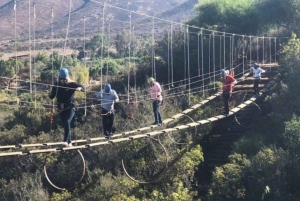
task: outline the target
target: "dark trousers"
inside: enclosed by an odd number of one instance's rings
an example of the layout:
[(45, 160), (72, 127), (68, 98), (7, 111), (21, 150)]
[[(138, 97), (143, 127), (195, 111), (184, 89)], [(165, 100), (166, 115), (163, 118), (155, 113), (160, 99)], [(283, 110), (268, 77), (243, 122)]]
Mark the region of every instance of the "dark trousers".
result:
[(71, 122), (74, 116), (75, 112), (74, 108), (72, 107), (67, 109), (66, 109), (60, 112), (59, 115), (63, 124), (64, 130), (64, 142), (72, 143), (71, 142)]
[(253, 89), (254, 87), (254, 93), (257, 94), (258, 94), (259, 90), (258, 86), (260, 81), (260, 77), (259, 79), (254, 79), (254, 84)]
[(154, 100), (152, 104), (153, 108), (154, 117), (155, 119), (155, 123), (162, 123), (162, 119), (160, 111), (160, 106), (162, 102), (157, 100)]
[(112, 133), (112, 129), (114, 121), (114, 113), (108, 113), (110, 112), (102, 108), (102, 116), (103, 130), (103, 134), (106, 136), (110, 136)]
[(229, 102), (231, 95), (231, 93), (227, 92), (223, 92), (223, 96), (224, 108), (224, 112), (225, 114), (229, 114)]

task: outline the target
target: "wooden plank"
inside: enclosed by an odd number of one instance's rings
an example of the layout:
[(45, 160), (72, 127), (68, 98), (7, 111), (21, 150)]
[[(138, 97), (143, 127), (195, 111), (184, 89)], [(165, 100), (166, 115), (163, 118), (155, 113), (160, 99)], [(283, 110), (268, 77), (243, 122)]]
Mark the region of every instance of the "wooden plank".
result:
[(252, 103), (253, 101), (248, 100), (243, 103), (247, 105), (248, 105)]
[(184, 115), (185, 114), (179, 113), (181, 114), (177, 114), (171, 117), (172, 118), (176, 119)]
[(218, 96), (211, 96), (206, 99), (209, 100), (209, 101), (214, 99)]
[(45, 145), (40, 143), (38, 144), (20, 144), (18, 145), (22, 148), (29, 147), (34, 147), (43, 146)]
[(74, 150), (86, 148), (88, 147), (85, 145), (81, 145), (79, 146), (65, 147), (64, 146), (62, 150)]
[(31, 154), (42, 153), (57, 152), (58, 150), (54, 148), (50, 149), (46, 149), (34, 150), (30, 150), (29, 153)]
[(235, 113), (241, 110), (241, 108), (234, 108), (230, 111)]
[(227, 116), (223, 115), (219, 115), (214, 117), (217, 117), (215, 118), (222, 119), (226, 117)]
[(44, 146), (48, 146), (59, 145), (63, 145), (63, 142), (51, 142), (49, 143), (44, 143)]
[(24, 153), (22, 152), (9, 152), (5, 153), (0, 153), (0, 157), (5, 156), (12, 156), (21, 155)]
[(203, 124), (209, 123), (211, 121), (205, 120), (196, 121), (202, 125)]
[(163, 134), (163, 131), (159, 131), (155, 132), (147, 133), (150, 135), (148, 136), (153, 136), (161, 134)]
[(90, 141), (94, 141), (103, 140), (107, 139), (104, 137), (98, 137), (96, 138), (90, 138)]
[(219, 119), (215, 117), (210, 117), (212, 118), (208, 118), (207, 121), (211, 122), (216, 121)]
[(86, 147), (90, 147), (102, 145), (106, 144), (110, 144), (109, 143), (108, 141), (103, 141), (105, 142), (101, 142), (88, 144), (87, 143)]
[(195, 109), (202, 106), (204, 104), (198, 103), (200, 104), (197, 104), (191, 107), (191, 109)]
[(176, 131), (178, 130), (174, 128), (168, 128), (161, 131), (164, 133)]
[(209, 100), (205, 100), (200, 102), (203, 104), (207, 104), (205, 103), (209, 102)]
[(4, 149), (13, 148), (17, 148), (17, 146), (15, 145), (7, 145), (3, 146), (0, 146), (0, 149)]
[(129, 139), (135, 139), (147, 137), (150, 135), (147, 134), (142, 134), (138, 135), (130, 136)]
[(179, 130), (189, 128), (189, 126), (185, 125), (181, 125), (176, 127), (175, 128)]
[(246, 104), (240, 104), (240, 105), (236, 107), (240, 108), (243, 108), (247, 106)]
[(166, 124), (172, 121), (174, 121), (174, 119), (169, 118), (162, 121), (164, 122), (162, 123)]
[(147, 133), (145, 133), (149, 136), (156, 135), (158, 134), (162, 134), (164, 132), (162, 131), (155, 131)]
[(109, 140), (110, 143), (115, 143), (120, 142), (129, 141), (132, 139), (128, 138), (121, 138), (119, 139)]
[(91, 140), (89, 139), (80, 139), (82, 140), (77, 140), (71, 141), (74, 143), (78, 143), (87, 142)]
[(187, 109), (183, 111), (182, 114), (186, 114), (194, 110), (195, 109)]
[(200, 125), (200, 123), (194, 122), (196, 123), (192, 123), (186, 124), (187, 126), (192, 127)]
[(141, 131), (148, 130), (152, 127), (144, 127), (140, 129), (137, 129), (137, 131)]

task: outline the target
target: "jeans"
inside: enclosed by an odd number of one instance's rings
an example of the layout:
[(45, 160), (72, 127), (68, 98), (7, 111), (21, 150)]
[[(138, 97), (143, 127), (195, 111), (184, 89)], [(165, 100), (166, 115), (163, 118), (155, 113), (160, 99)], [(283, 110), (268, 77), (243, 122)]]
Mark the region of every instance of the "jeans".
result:
[(110, 136), (112, 133), (112, 129), (114, 121), (114, 114), (113, 112), (111, 113), (105, 109), (102, 108), (102, 116), (103, 130), (103, 134), (106, 136)]
[(152, 104), (153, 108), (154, 117), (155, 119), (155, 123), (162, 123), (162, 119), (160, 111), (160, 106), (162, 102), (157, 100), (154, 100)]
[(59, 113), (59, 115), (63, 124), (64, 130), (64, 142), (72, 143), (71, 142), (71, 127), (70, 129), (72, 119), (73, 119), (75, 112), (74, 108), (72, 107), (69, 108), (64, 110)]
[(259, 90), (258, 86), (260, 81), (260, 77), (259, 79), (254, 79), (254, 87), (253, 85), (255, 95), (258, 94)]
[(229, 114), (229, 100), (231, 96), (231, 93), (227, 92), (223, 92), (223, 96), (224, 108), (224, 112), (225, 114)]

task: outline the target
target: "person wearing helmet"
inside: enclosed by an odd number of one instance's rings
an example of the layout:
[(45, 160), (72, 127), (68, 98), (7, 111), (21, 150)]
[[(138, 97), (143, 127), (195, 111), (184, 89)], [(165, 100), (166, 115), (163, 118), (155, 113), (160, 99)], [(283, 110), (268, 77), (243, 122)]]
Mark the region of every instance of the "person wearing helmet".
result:
[(220, 73), (223, 85), (222, 86), (222, 90), (223, 92), (222, 97), (223, 95), (224, 109), (224, 115), (228, 115), (229, 113), (229, 101), (232, 94), (233, 86), (233, 85), (237, 83), (237, 82), (230, 74), (229, 76), (229, 72), (230, 71), (222, 69)]
[(148, 80), (148, 83), (151, 87), (150, 93), (151, 97), (153, 110), (155, 121), (152, 125), (161, 125), (162, 123), (162, 118), (160, 110), (160, 106), (162, 102), (162, 97), (161, 92), (162, 92), (160, 84), (157, 82), (156, 82), (154, 78), (150, 77)]
[(261, 73), (263, 73), (266, 71), (262, 69), (261, 69), (257, 63), (253, 63), (252, 66), (251, 70), (253, 71), (254, 80), (254, 84), (253, 87), (255, 96), (259, 96), (259, 90), (258, 86), (261, 78)]
[(115, 90), (111, 89), (111, 85), (110, 84), (106, 84), (104, 88), (105, 89), (101, 91), (95, 96), (100, 99), (101, 99), (102, 119), (103, 129), (103, 133), (106, 138), (108, 138), (112, 136), (113, 135), (112, 131), (114, 120), (114, 104), (115, 102), (119, 102), (119, 98)]
[(57, 104), (57, 108), (59, 112), (59, 115), (63, 124), (64, 130), (64, 135), (63, 146), (72, 146), (71, 137), (71, 122), (75, 114), (74, 95), (75, 91), (85, 91), (84, 87), (80, 84), (71, 81), (68, 69), (64, 68), (61, 68), (59, 72), (59, 79), (57, 83), (53, 86), (49, 96), (50, 99), (54, 99), (56, 96)]

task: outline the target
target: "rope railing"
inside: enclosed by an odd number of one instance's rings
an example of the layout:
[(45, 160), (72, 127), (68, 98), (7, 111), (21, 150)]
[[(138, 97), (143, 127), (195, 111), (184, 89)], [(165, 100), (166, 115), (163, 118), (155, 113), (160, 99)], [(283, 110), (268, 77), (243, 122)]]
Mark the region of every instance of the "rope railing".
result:
[[(217, 121), (233, 115), (249, 105), (258, 98), (254, 95), (253, 97), (234, 108), (230, 110), (229, 115), (219, 115), (202, 120), (199, 120), (195, 122), (183, 125), (179, 125), (172, 128), (168, 128), (157, 131), (149, 132), (148, 133), (125, 137), (124, 136), (128, 134), (132, 134), (143, 130), (143, 128), (138, 130), (120, 134), (113, 136), (115, 137), (122, 136), (122, 138), (116, 139), (110, 139), (106, 141), (97, 142), (88, 144), (70, 147), (56, 148), (51, 148), (30, 150), (22, 151), (0, 153), (0, 157), (5, 156), (15, 156), (35, 154), (42, 153), (46, 153), (66, 151), (82, 149), (85, 149), (98, 146), (117, 143), (120, 142), (131, 141), (131, 140), (164, 134), (170, 132), (182, 130), (192, 127), (203, 125)], [(23, 145), (11, 145), (1, 146), (0, 149), (26, 148), (31, 147), (47, 146), (51, 146), (60, 145), (61, 141), (56, 143), (42, 143)], [(76, 143), (83, 142), (89, 142), (101, 140), (105, 140), (104, 136), (103, 137), (95, 138), (81, 140), (77, 140)], [(271, 85), (275, 83), (275, 81), (270, 81), (261, 91), (262, 93), (266, 92)], [(174, 120), (184, 115), (185, 114), (181, 114), (179, 115), (169, 118)], [(200, 103), (189, 110), (193, 110), (196, 106), (199, 107), (202, 105)], [(152, 126), (150, 127), (145, 127), (144, 130), (152, 128), (157, 126)]]

